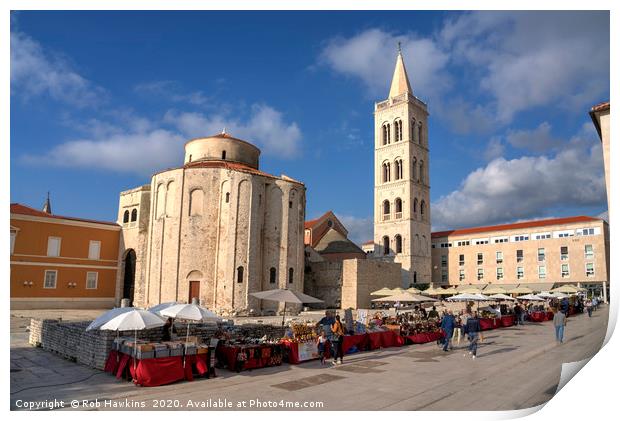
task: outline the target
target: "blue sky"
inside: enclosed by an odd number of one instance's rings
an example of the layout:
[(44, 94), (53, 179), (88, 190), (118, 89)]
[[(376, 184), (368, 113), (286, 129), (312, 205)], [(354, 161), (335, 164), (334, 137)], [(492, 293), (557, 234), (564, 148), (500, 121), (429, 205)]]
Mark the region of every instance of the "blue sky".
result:
[(261, 169), (274, 174), (286, 174), (307, 184), (307, 219), (331, 209), (342, 219), (356, 242), (372, 238), (373, 184), (373, 103), (386, 98), (395, 61), (397, 40), (401, 42), (414, 93), (429, 104), (431, 215), (434, 230), (572, 214), (597, 215), (606, 209), (601, 148), (587, 111), (592, 105), (609, 99), (609, 15), (605, 12), (183, 12), (13, 12), (11, 27), (11, 201), (39, 207), (50, 190), (54, 213), (105, 220), (116, 219), (119, 192), (149, 182), (150, 173), (182, 164), (184, 142), (189, 138), (216, 133), (226, 127), (229, 133), (256, 143), (262, 150)]

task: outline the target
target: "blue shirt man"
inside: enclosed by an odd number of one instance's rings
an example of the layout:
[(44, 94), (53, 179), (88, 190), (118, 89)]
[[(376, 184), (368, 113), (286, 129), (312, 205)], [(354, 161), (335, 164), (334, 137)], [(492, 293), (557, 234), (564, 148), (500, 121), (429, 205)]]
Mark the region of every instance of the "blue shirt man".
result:
[(446, 314), (442, 318), (440, 326), (444, 333), (445, 334), (443, 350), (446, 352), (448, 351), (448, 347), (451, 346), (451, 340), (453, 335), (454, 329), (456, 326), (456, 320), (454, 316), (451, 311)]

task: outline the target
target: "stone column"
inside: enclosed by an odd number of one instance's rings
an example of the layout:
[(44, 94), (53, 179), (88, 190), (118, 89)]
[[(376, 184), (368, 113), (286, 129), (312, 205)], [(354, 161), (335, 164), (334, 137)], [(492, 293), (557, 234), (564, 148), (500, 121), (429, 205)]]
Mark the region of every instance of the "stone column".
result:
[(606, 288), (607, 286), (607, 282), (605, 281), (603, 281), (603, 297), (604, 303), (606, 303), (607, 305), (608, 301)]

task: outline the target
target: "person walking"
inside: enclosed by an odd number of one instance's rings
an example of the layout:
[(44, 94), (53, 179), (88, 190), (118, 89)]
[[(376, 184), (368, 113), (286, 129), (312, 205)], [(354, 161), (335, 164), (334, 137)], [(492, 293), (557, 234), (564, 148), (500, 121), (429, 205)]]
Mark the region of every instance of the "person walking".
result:
[(444, 334), (443, 349), (444, 352), (448, 352), (448, 348), (452, 349), (452, 338), (456, 324), (455, 317), (450, 309), (447, 313), (445, 313), (441, 321), (441, 328)]
[(591, 300), (587, 300), (585, 304), (586, 309), (589, 317), (593, 316), (592, 315), (592, 302)]
[(335, 348), (334, 359), (333, 364), (338, 364), (338, 357), (341, 365), (343, 362), (343, 348), (344, 332), (344, 328), (340, 320), (340, 316), (336, 314), (335, 320), (331, 327), (332, 333), (332, 342)]
[[(476, 311), (467, 321), (466, 330), (470, 344), (469, 345), (469, 354), (471, 354), (473, 359), (475, 359), (477, 355), (478, 342), (484, 339), (481, 331), (480, 320), (479, 322), (478, 312)], [(468, 354), (464, 354), (465, 357)]]
[(523, 325), (524, 312), (522, 308), (518, 302), (515, 304), (514, 309), (515, 317), (518, 325)]
[(317, 339), (317, 346), (320, 359), (321, 365), (325, 365), (325, 350), (327, 342), (328, 341), (324, 330), (323, 329)]
[(563, 343), (564, 329), (566, 325), (566, 315), (561, 311), (555, 311), (553, 322), (555, 328), (556, 338), (556, 343), (560, 344)]

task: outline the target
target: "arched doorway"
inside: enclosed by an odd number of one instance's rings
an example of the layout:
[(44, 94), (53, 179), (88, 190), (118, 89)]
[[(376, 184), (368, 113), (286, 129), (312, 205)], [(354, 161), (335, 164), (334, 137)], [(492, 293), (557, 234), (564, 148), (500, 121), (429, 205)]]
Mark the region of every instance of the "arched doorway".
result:
[(135, 277), (136, 255), (134, 249), (130, 249), (125, 253), (124, 264), (123, 289), (123, 298), (128, 298), (130, 301), (130, 305), (133, 305), (135, 284)]
[(192, 303), (192, 299), (197, 299), (200, 303), (200, 286), (203, 276), (202, 272), (198, 271), (199, 270), (195, 270), (190, 272), (187, 276), (188, 286), (188, 303)]

